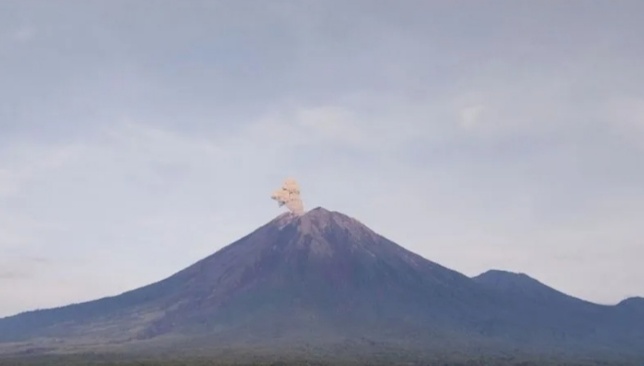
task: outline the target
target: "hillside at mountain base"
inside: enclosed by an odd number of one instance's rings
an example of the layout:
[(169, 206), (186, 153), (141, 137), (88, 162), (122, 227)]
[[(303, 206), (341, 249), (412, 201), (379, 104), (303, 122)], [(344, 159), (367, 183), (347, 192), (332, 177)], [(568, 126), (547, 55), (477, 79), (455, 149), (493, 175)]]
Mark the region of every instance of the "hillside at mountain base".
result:
[(340, 213), (318, 208), (303, 215), (283, 214), (229, 246), (162, 281), (116, 296), (54, 309), (33, 311), (0, 320), (0, 358), (34, 355), (87, 354), (127, 355), (131, 357), (215, 357), (220, 361), (261, 360), (305, 360), (312, 361), (381, 360), (414, 362), (434, 360), (464, 360), (485, 357), (501, 360), (529, 359), (602, 360), (637, 363), (644, 360), (644, 304), (637, 298), (626, 300), (616, 306), (602, 306), (568, 296), (524, 275), (492, 270), (472, 279), (421, 257), (377, 234), (356, 220)]

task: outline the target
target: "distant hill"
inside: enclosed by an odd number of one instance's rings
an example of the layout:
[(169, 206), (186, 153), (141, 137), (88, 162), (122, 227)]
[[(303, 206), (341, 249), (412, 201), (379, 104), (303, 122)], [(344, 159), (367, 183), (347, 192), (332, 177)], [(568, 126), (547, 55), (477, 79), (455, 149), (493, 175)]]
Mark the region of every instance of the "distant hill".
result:
[(164, 280), (117, 296), (55, 309), (28, 312), (0, 320), (0, 355), (102, 352), (131, 355), (170, 354), (176, 356), (213, 356), (231, 360), (270, 359), (331, 360), (383, 360), (417, 362), (421, 360), (464, 360), (484, 357), (583, 360), (588, 358), (636, 362), (644, 358), (644, 307), (642, 298), (626, 300), (615, 307), (598, 305), (563, 294), (525, 275), (493, 270), (470, 278), (421, 257), (388, 240), (347, 215), (318, 208), (303, 215), (283, 214), (236, 242)]

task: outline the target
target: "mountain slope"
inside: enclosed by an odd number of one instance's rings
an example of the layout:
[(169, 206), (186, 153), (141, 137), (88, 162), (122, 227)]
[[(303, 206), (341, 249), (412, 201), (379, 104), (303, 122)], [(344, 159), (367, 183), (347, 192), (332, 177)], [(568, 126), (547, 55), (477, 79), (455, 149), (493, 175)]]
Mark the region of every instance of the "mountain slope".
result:
[[(478, 312), (460, 311), (463, 304), (474, 302), (485, 308), (485, 303), (475, 297), (486, 297), (469, 278), (416, 255), (378, 235), (355, 220), (320, 208), (301, 217), (285, 214), (222, 250), (165, 280), (119, 296), (58, 309), (27, 313), (0, 321), (0, 341), (16, 341), (39, 336), (51, 337), (86, 338), (87, 334), (112, 341), (152, 338), (172, 333), (186, 335), (217, 333), (245, 336), (251, 331), (258, 338), (277, 329), (299, 329), (300, 333), (342, 335), (355, 334), (366, 331), (372, 335), (398, 328), (412, 327), (420, 332), (435, 331), (442, 325), (451, 328), (465, 328), (480, 318)], [(489, 298), (487, 308), (493, 308)]]
[(493, 292), (509, 307), (520, 309), (523, 315), (531, 321), (524, 331), (532, 333), (540, 329), (545, 332), (551, 340), (561, 342), (568, 347), (603, 349), (608, 352), (615, 349), (626, 353), (630, 349), (639, 350), (644, 344), (644, 318), (636, 311), (640, 306), (622, 303), (617, 306), (608, 306), (591, 303), (568, 295), (554, 289), (524, 274), (497, 270), (491, 270), (473, 278), (474, 281)]
[(636, 355), (644, 352), (640, 338), (644, 324), (632, 306), (604, 307), (569, 297), (525, 276), (492, 271), (472, 279), (421, 257), (377, 234), (356, 220), (342, 214), (319, 208), (300, 216), (285, 213), (225, 248), (164, 280), (117, 296), (55, 309), (30, 312), (0, 320), (0, 352), (37, 347), (53, 352), (116, 349), (125, 352), (171, 348), (185, 352), (222, 352), (233, 349), (255, 352), (268, 349), (272, 352), (317, 352), (327, 355), (338, 352), (387, 352), (425, 355), (440, 352), (468, 352), (474, 354), (513, 352), (548, 354), (567, 352), (582, 354), (619, 352)]

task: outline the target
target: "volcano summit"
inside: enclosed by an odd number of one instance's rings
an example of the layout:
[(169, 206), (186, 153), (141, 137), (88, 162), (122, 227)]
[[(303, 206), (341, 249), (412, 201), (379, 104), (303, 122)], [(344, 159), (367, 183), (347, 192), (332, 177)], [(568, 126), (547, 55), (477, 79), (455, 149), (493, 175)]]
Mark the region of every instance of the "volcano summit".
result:
[(644, 359), (644, 307), (638, 298), (616, 306), (598, 305), (568, 296), (524, 275), (495, 271), (471, 278), (423, 258), (379, 235), (358, 221), (343, 214), (317, 208), (303, 214), (285, 213), (232, 244), (162, 281), (116, 296), (54, 309), (29, 312), (0, 320), (0, 354), (102, 352), (135, 356), (165, 353), (199, 355), (241, 362), (259, 358), (339, 361), (344, 360), (369, 360), (408, 361), (465, 359), (487, 357), (522, 359), (531, 357), (573, 359), (591, 358), (635, 362)]

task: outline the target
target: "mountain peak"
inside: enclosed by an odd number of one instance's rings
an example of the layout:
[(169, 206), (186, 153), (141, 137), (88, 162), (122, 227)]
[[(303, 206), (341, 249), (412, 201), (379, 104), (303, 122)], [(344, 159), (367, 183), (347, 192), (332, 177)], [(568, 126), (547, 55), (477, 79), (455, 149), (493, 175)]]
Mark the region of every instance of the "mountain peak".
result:
[(345, 219), (351, 220), (357, 223), (357, 220), (353, 219), (346, 215), (342, 213), (335, 211), (328, 210), (322, 207), (317, 207), (300, 216), (300, 217), (304, 218), (313, 219), (318, 221), (341, 220), (347, 220)]
[(308, 211), (307, 213), (318, 213), (328, 214), (334, 212), (329, 210), (328, 210), (323, 207), (319, 206), (313, 209)]
[(492, 269), (472, 278), (477, 282), (489, 284), (494, 284), (498, 285), (502, 283), (507, 284), (513, 283), (514, 284), (540, 284), (540, 282), (524, 273), (511, 272), (509, 271), (494, 269)]
[(317, 207), (301, 215), (295, 214), (290, 212), (284, 213), (273, 219), (270, 223), (281, 229), (291, 225), (295, 227), (300, 234), (319, 235), (333, 231), (340, 231), (351, 236), (356, 237), (373, 236), (377, 234), (357, 220), (337, 211), (331, 211), (321, 207)]
[(486, 286), (505, 291), (513, 291), (544, 292), (557, 291), (524, 273), (517, 273), (508, 271), (492, 269), (472, 278), (474, 281)]
[(621, 301), (618, 305), (619, 306), (628, 306), (628, 307), (632, 306), (636, 306), (644, 308), (644, 298), (642, 297), (631, 297)]
[(541, 302), (545, 301), (550, 303), (569, 304), (573, 303), (578, 304), (585, 304), (584, 306), (591, 304), (586, 301), (573, 297), (551, 287), (523, 273), (518, 273), (500, 270), (490, 270), (472, 278), (476, 282), (488, 288), (508, 294), (515, 298), (520, 297)]

